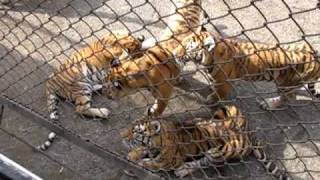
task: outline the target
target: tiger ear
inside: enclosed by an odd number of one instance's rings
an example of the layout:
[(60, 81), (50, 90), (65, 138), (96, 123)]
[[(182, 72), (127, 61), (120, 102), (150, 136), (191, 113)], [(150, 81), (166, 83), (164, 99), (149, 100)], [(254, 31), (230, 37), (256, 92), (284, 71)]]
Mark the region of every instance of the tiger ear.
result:
[(119, 58), (113, 58), (110, 63), (111, 68), (117, 67), (121, 65), (121, 62)]
[(218, 107), (214, 114), (214, 119), (223, 119), (229, 116), (229, 115), (228, 111), (226, 107), (222, 105), (218, 105)]
[(198, 27), (197, 28), (195, 31), (197, 34), (201, 34), (201, 32), (206, 31), (207, 31), (206, 27), (203, 26), (205, 25), (201, 25)]
[(145, 36), (141, 35), (137, 37), (137, 40), (141, 42), (143, 42), (145, 40)]
[(117, 58), (113, 58), (110, 63), (111, 68), (117, 67), (121, 65), (121, 60), (125, 59), (125, 58), (129, 57), (128, 49), (123, 49), (122, 54)]
[(155, 133), (160, 133), (161, 129), (161, 125), (159, 121), (156, 120), (149, 123), (153, 126), (154, 130), (155, 128)]
[(119, 57), (120, 61), (121, 60), (125, 59), (129, 57), (129, 51), (126, 47), (125, 49), (123, 49), (122, 53)]
[(204, 40), (204, 46), (207, 46), (209, 48), (207, 50), (210, 52), (213, 50), (216, 44), (214, 39), (213, 36), (209, 35), (211, 36), (209, 36), (205, 39)]
[(113, 80), (112, 83), (113, 86), (120, 90), (122, 89), (122, 83), (118, 80)]

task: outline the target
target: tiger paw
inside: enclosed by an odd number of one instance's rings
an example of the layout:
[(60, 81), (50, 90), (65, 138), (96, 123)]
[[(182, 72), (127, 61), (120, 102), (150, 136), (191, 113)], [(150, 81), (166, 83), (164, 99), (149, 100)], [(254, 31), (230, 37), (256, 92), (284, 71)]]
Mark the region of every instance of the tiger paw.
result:
[(150, 158), (145, 158), (143, 159), (138, 162), (138, 166), (139, 165), (146, 168), (150, 170), (153, 170), (154, 168), (153, 163), (154, 165), (154, 161)]
[(100, 115), (99, 116), (104, 119), (107, 119), (111, 112), (109, 109), (105, 108), (100, 108), (99, 111), (100, 111)]
[(213, 105), (217, 103), (219, 99), (220, 98), (217, 98), (216, 94), (211, 94), (209, 95), (208, 95), (204, 103), (204, 104), (209, 105)]
[(55, 121), (59, 119), (58, 111), (57, 113), (56, 111), (51, 113), (50, 113), (49, 117), (50, 119)]
[(259, 104), (260, 108), (266, 110), (272, 110), (279, 109), (283, 104), (283, 102), (281, 96), (276, 96), (278, 97), (267, 98), (263, 99), (265, 98), (259, 99), (257, 96), (256, 100)]
[(183, 166), (180, 167), (174, 171), (175, 176), (179, 178), (182, 178), (188, 175), (190, 175), (193, 171), (193, 169)]

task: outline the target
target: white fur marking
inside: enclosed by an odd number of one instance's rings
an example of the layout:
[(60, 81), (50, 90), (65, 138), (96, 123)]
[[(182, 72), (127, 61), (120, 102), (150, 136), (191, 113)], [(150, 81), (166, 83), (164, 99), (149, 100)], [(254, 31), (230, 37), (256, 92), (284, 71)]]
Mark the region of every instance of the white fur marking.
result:
[(142, 42), (141, 49), (142, 50), (148, 49), (156, 45), (156, 41), (157, 42), (155, 38), (151, 37), (153, 38), (150, 38)]
[(56, 112), (52, 112), (51, 114), (50, 112), (50, 119), (56, 120), (57, 119), (58, 119), (57, 113)]
[(155, 102), (150, 109), (150, 112), (153, 113), (158, 109), (158, 100), (155, 100)]
[(49, 141), (53, 141), (56, 137), (56, 133), (52, 132), (50, 132), (48, 136)]
[(275, 96), (277, 97), (267, 98), (263, 100), (258, 100), (258, 104), (259, 103), (261, 108), (263, 109), (267, 109), (266, 110), (270, 108), (276, 108), (282, 105), (282, 100), (281, 96)]
[(93, 91), (97, 91), (101, 89), (102, 89), (103, 85), (101, 84), (96, 84), (92, 86), (93, 90)]

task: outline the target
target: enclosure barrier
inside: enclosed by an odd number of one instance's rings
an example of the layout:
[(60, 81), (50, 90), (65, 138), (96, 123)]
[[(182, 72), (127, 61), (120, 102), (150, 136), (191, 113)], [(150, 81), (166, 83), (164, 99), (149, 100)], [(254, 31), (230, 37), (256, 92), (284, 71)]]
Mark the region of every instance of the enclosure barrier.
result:
[[(38, 0), (27, 1), (11, 0), (0, 5), (0, 105), (4, 108), (0, 115), (0, 145), (1, 153), (18, 157), (23, 156), (24, 150), (20, 150), (22, 146), (13, 143), (12, 139), (23, 144), (25, 148), (32, 148), (31, 158), (23, 158), (17, 162), (45, 179), (55, 173), (64, 178), (63, 173), (51, 171), (51, 163), (62, 167), (72, 174), (74, 179), (104, 179), (108, 177), (116, 179), (123, 175), (127, 178), (152, 179), (175, 178), (172, 171), (166, 170), (158, 172), (152, 171), (126, 159), (127, 151), (118, 132), (143, 116), (147, 108), (151, 106), (154, 99), (149, 91), (137, 88), (136, 92), (117, 100), (112, 100), (100, 94), (94, 96), (93, 103), (95, 107), (108, 107), (112, 112), (107, 120), (92, 119), (77, 114), (73, 103), (61, 101), (59, 105), (60, 121), (52, 122), (48, 117), (45, 89), (45, 84), (53, 70), (63, 63), (70, 55), (112, 31), (124, 29), (134, 36), (143, 35), (147, 38), (159, 39), (161, 33), (167, 26), (168, 17), (175, 13), (173, 0), (107, 0), (103, 1), (69, 0), (60, 1)], [(282, 108), (275, 110), (262, 110), (255, 99), (279, 95), (275, 82), (257, 82), (240, 79), (228, 79), (227, 82), (232, 84), (233, 92), (226, 100), (221, 100), (220, 104), (236, 104), (248, 120), (250, 131), (266, 141), (267, 153), (271, 159), (294, 179), (320, 179), (319, 143), (320, 113), (319, 100), (306, 92), (296, 100), (290, 101)], [(210, 31), (220, 36), (251, 42), (263, 42), (282, 46), (296, 44), (308, 44), (314, 50), (319, 50), (320, 36), (320, 1), (258, 0), (233, 1), (229, 0), (203, 0), (201, 6), (209, 18), (205, 26)], [(185, 67), (181, 75), (183, 80), (177, 84), (173, 84), (175, 91), (162, 117), (167, 120), (180, 122), (197, 118), (212, 118), (212, 108), (202, 102), (210, 92), (211, 80), (199, 65), (189, 62)], [(185, 178), (220, 179), (268, 179), (273, 176), (264, 170), (257, 160), (250, 156), (239, 161), (225, 162), (223, 167), (205, 167)], [(39, 150), (37, 146), (43, 142), (50, 131), (56, 132), (58, 139), (47, 152)], [(36, 159), (38, 155), (48, 159), (48, 163), (44, 164)]]

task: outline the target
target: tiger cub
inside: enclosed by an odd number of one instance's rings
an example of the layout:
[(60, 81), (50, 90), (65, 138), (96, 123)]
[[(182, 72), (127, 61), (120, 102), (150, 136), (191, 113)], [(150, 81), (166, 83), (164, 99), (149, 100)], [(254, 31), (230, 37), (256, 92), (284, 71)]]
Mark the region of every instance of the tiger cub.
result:
[[(183, 56), (177, 51), (173, 52), (179, 45), (182, 40), (200, 26), (201, 16), (203, 12), (200, 4), (202, 0), (176, 0), (172, 1), (176, 4), (176, 13), (170, 16), (168, 27), (163, 31), (162, 41), (153, 46), (147, 43), (143, 42), (143, 48), (148, 47), (142, 57), (136, 58), (124, 58), (124, 60), (115, 60), (113, 64), (114, 65), (107, 77), (106, 84), (104, 94), (105, 95), (112, 99), (121, 97), (140, 88), (146, 88), (151, 91), (156, 100), (152, 106), (147, 109), (148, 115), (157, 116), (161, 114), (165, 109), (173, 91), (173, 87), (172, 84), (176, 84), (179, 80), (179, 76), (184, 64), (179, 61), (174, 61), (172, 56)], [(124, 53), (123, 57), (128, 57)]]
[(171, 15), (170, 15), (168, 23), (166, 29), (160, 34), (162, 34), (160, 40), (166, 40), (171, 38), (175, 36), (179, 37), (180, 35), (187, 34), (191, 31), (193, 31), (200, 26), (201, 22), (201, 15), (203, 12), (201, 5), (201, 0), (173, 0), (175, 13)]
[(50, 119), (57, 120), (58, 118), (57, 106), (58, 96), (70, 101), (75, 102), (77, 112), (84, 115), (92, 117), (107, 118), (109, 114), (109, 110), (105, 108), (91, 108), (91, 97), (93, 92), (101, 89), (105, 77), (110, 66), (111, 60), (118, 57), (126, 50), (130, 53), (136, 52), (141, 48), (141, 44), (143, 40), (143, 37), (136, 38), (124, 32), (118, 31), (119, 32), (110, 33), (101, 39), (80, 50), (75, 53), (55, 70), (53, 74), (51, 74), (46, 84), (47, 102)]
[[(207, 97), (207, 103), (211, 104), (224, 99), (232, 89), (230, 81), (240, 79), (254, 81), (275, 81), (281, 96), (277, 98), (269, 98), (259, 102), (263, 108), (276, 108), (282, 105), (290, 96), (294, 95), (294, 91), (297, 87), (301, 87), (305, 84), (309, 84), (309, 88), (314, 87), (313, 83), (320, 77), (320, 67), (319, 58), (316, 52), (309, 46), (305, 44), (301, 45), (291, 45), (283, 46), (271, 45), (259, 43), (243, 42), (239, 40), (226, 38), (219, 38), (213, 35), (203, 28), (199, 33), (195, 33), (185, 38), (177, 50), (186, 50), (184, 57), (178, 57), (177, 61), (181, 61), (185, 62), (190, 60), (199, 62), (206, 67), (209, 73), (215, 81), (214, 86), (215, 91)], [(315, 89), (309, 89), (314, 93)]]
[(175, 175), (179, 177), (183, 177), (203, 167), (207, 167), (211, 165), (222, 165), (226, 162), (232, 159), (242, 159), (252, 153), (272, 175), (280, 179), (289, 179), (286, 173), (280, 170), (273, 162), (268, 159), (263, 147), (253, 136), (248, 129), (247, 120), (236, 106), (230, 105), (218, 108), (214, 113), (214, 118), (209, 120), (198, 118), (189, 121), (177, 122), (155, 119), (140, 120), (122, 130), (120, 133), (124, 143), (128, 146), (130, 150), (127, 157), (130, 161), (137, 162), (144, 167), (153, 170), (163, 170), (167, 171), (174, 170)]
[[(201, 6), (201, 0), (172, 0), (174, 13), (169, 15), (169, 19), (165, 29), (161, 31), (161, 35), (158, 41), (164, 46), (168, 46), (167, 49), (172, 49), (177, 47), (183, 39), (185, 37), (201, 25), (201, 16), (204, 12)], [(150, 47), (154, 46), (158, 43), (155, 38), (150, 38), (145, 40), (142, 45), (142, 49), (147, 49)]]
[[(94, 92), (99, 90), (103, 87), (102, 85), (107, 71), (110, 67), (111, 60), (121, 55), (125, 49), (130, 53), (137, 52), (141, 47), (144, 37), (142, 36), (136, 38), (123, 31), (116, 31), (108, 34), (101, 39), (92, 43), (87, 47), (81, 49), (75, 53), (55, 70), (50, 76), (46, 83), (47, 105), (50, 119), (55, 121), (59, 119), (57, 108), (59, 97), (74, 102), (76, 107), (76, 111), (80, 114), (92, 117), (107, 118), (110, 112), (108, 108), (91, 108), (91, 97)], [(38, 147), (42, 150), (47, 150), (54, 140), (57, 135), (52, 131), (45, 142)]]

